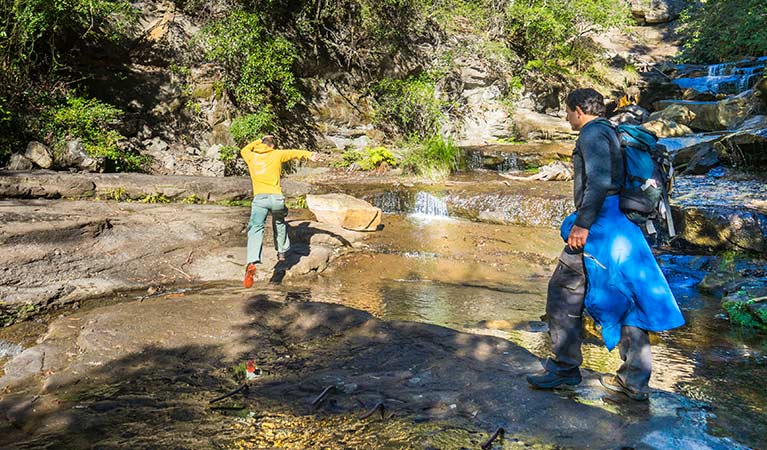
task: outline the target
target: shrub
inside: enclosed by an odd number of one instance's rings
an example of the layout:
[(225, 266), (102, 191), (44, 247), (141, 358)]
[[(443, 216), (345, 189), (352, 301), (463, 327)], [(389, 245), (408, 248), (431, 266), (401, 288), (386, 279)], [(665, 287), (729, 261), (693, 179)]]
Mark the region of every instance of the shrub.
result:
[(682, 60), (700, 63), (715, 63), (747, 56), (758, 56), (767, 55), (767, 4), (762, 0), (717, 0), (690, 5), (681, 15), (681, 26), (678, 31), (683, 43)]
[(308, 207), (305, 194), (300, 196), (290, 199), (286, 201), (286, 206), (290, 209), (307, 209)]
[(364, 158), (363, 154), (360, 150), (350, 149), (343, 152), (341, 160), (333, 163), (334, 167), (346, 168), (351, 166), (356, 163), (360, 160)]
[(42, 64), (50, 68), (55, 67), (59, 60), (58, 46), (61, 41), (72, 40), (73, 35), (83, 40), (109, 39), (114, 41), (120, 38), (122, 30), (130, 26), (130, 18), (135, 16), (135, 11), (127, 0), (27, 0), (0, 2), (0, 17), (4, 18), (0, 25), (0, 64), (4, 70), (11, 68), (24, 76)]
[(622, 26), (628, 24), (630, 19), (630, 11), (626, 2), (610, 0), (516, 0), (508, 3), (505, 11), (506, 19), (506, 43), (526, 61), (528, 70), (547, 72), (558, 72), (565, 66), (573, 64), (580, 70), (590, 64), (597, 53), (588, 48), (589, 42), (587, 36), (590, 32), (615, 26)]
[(458, 170), (460, 151), (450, 138), (446, 139), (438, 135), (434, 135), (425, 141), (414, 145), (408, 152), (403, 160), (402, 165), (403, 169), (407, 172), (425, 176), (433, 180), (444, 179), (452, 172)]
[(376, 170), (385, 165), (389, 167), (397, 167), (397, 161), (394, 156), (389, 150), (382, 146), (376, 147), (368, 147), (363, 150), (348, 150), (343, 153), (342, 160), (336, 163), (336, 167), (350, 167), (356, 163), (359, 168), (366, 171)]
[(225, 169), (223, 174), (226, 176), (232, 176), (247, 175), (247, 169), (244, 162), (239, 158), (240, 148), (233, 146), (224, 146), (219, 151), (219, 159), (224, 162)]
[(438, 98), (435, 87), (436, 74), (425, 73), (420, 75), (401, 80), (388, 78), (379, 82), (375, 88), (376, 105), (373, 120), (380, 127), (390, 132), (420, 140), (439, 132), (441, 122), (445, 116), (442, 109), (448, 106), (447, 102)]
[(55, 138), (54, 145), (60, 148), (67, 140), (78, 139), (82, 142), (85, 150), (91, 157), (103, 157), (113, 166), (116, 171), (130, 171), (139, 170), (147, 163), (147, 158), (120, 147), (119, 143), (124, 137), (109, 127), (116, 124), (123, 113), (121, 110), (101, 101), (77, 96), (66, 96), (61, 103), (54, 103), (44, 108), (40, 115), (41, 120), (39, 133), (43, 135), (50, 135)]
[(240, 145), (244, 145), (254, 140), (259, 139), (265, 134), (271, 133), (276, 129), (275, 116), (268, 108), (262, 108), (259, 112), (238, 117), (233, 120), (230, 129), (230, 133), (233, 139)]
[(170, 203), (170, 199), (161, 193), (154, 193), (150, 194), (146, 194), (141, 196), (138, 201), (141, 203), (156, 204), (165, 204)]
[(380, 146), (378, 147), (366, 148), (364, 157), (358, 162), (359, 165), (362, 170), (376, 170), (385, 164), (390, 167), (396, 167), (397, 162), (392, 153), (384, 147)]
[(269, 33), (262, 24), (262, 19), (258, 14), (240, 10), (232, 12), (225, 17), (214, 21), (204, 27), (197, 36), (196, 40), (202, 48), (206, 59), (220, 64), (224, 67), (227, 86), (234, 94), (237, 101), (240, 105), (252, 111), (262, 111), (272, 103), (273, 98), (278, 98), (286, 107), (291, 108), (302, 98), (296, 86), (295, 77), (291, 69), (297, 58), (297, 51), (294, 45), (283, 37), (276, 37)]

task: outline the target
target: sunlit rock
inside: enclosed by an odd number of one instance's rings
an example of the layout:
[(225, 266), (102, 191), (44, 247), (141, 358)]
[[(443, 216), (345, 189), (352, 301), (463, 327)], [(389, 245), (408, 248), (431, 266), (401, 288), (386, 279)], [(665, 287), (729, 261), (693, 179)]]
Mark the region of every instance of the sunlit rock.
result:
[(382, 214), (380, 209), (371, 205), (367, 202), (345, 194), (333, 194), (311, 195), (306, 196), (307, 205), (311, 212), (314, 213), (318, 221), (342, 227), (343, 228), (358, 231), (375, 231), (380, 224)]
[(655, 120), (644, 123), (643, 126), (654, 133), (659, 137), (677, 137), (692, 133), (691, 129), (685, 125), (676, 123), (672, 120), (660, 118)]
[(38, 166), (45, 169), (51, 168), (53, 164), (53, 160), (47, 147), (39, 142), (31, 141), (27, 146), (24, 156)]

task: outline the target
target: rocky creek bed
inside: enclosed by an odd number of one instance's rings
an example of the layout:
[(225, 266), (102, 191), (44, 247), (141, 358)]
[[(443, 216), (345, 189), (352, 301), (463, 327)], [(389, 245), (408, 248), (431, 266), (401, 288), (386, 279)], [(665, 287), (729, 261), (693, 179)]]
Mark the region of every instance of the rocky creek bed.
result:
[[(256, 290), (239, 289), (242, 267), (234, 264), (244, 249), (247, 208), (200, 205), (78, 201), (6, 200), (3, 246), (16, 252), (6, 260), (24, 274), (23, 248), (50, 255), (52, 247), (65, 245), (62, 255), (84, 254), (96, 266), (119, 260), (118, 269), (99, 271), (100, 278), (121, 281), (126, 274), (143, 274), (142, 290), (77, 301), (80, 309), (59, 309), (1, 330), (2, 352), (0, 446), (11, 448), (314, 448), (476, 448), (501, 426), (507, 435), (492, 448), (734, 448), (763, 445), (763, 398), (758, 391), (766, 352), (759, 337), (728, 330), (717, 301), (701, 295), (695, 286), (722, 261), (715, 256), (664, 259), (664, 266), (691, 326), (657, 337), (652, 399), (644, 405), (606, 394), (598, 385), (597, 374), (614, 370), (618, 356), (605, 352), (598, 339), (590, 338), (584, 348), (586, 381), (576, 389), (550, 393), (529, 390), (523, 374), (539, 369), (548, 347), (542, 315), (545, 285), (561, 245), (554, 228), (496, 224), (425, 216), (386, 215), (381, 233), (356, 233), (314, 223), (308, 213), (294, 213), (293, 236), (309, 250), (293, 267), (323, 247), (329, 258), (283, 279), (282, 284), (267, 283), (272, 271), (263, 271)], [(247, 360), (253, 360), (261, 373), (248, 383), (249, 391), (210, 405), (210, 400), (241, 387)], [(68, 225), (84, 218), (97, 222), (105, 215), (118, 219), (105, 236)], [(129, 251), (103, 256), (103, 238), (127, 246), (144, 246), (143, 267)], [(60, 286), (76, 284), (76, 258), (61, 260)], [(73, 299), (62, 297), (40, 305), (64, 304), (71, 308)], [(385, 413), (358, 418), (382, 402)], [(16, 289), (37, 279), (42, 269), (17, 283)], [(162, 246), (148, 235), (179, 239)], [(329, 385), (335, 387), (327, 398), (311, 405)], [(190, 280), (166, 264), (166, 260), (194, 279)], [(720, 385), (737, 381), (725, 394)], [(164, 286), (160, 274), (175, 276)], [(89, 297), (110, 291), (89, 291)], [(146, 282), (158, 292), (146, 292)], [(189, 264), (189, 248), (196, 252)]]
[[(5, 448), (264, 448), (476, 448), (500, 426), (507, 434), (492, 448), (691, 448), (738, 448), (734, 441), (707, 435), (705, 406), (669, 392), (656, 392), (649, 403), (640, 404), (609, 396), (598, 385), (596, 374), (587, 371), (584, 383), (575, 390), (556, 393), (529, 390), (523, 375), (539, 368), (538, 358), (506, 339), (461, 333), (447, 328), (411, 322), (381, 321), (364, 312), (337, 305), (307, 302), (276, 289), (259, 289), (258, 293), (228, 288), (213, 288), (201, 291), (125, 303), (72, 314), (55, 321), (39, 344), (24, 351), (7, 365), (0, 383), (3, 387), (0, 443)], [(234, 390), (244, 381), (233, 368), (253, 359), (260, 370), (247, 391), (213, 404), (209, 401)], [(381, 402), (384, 406), (383, 416), (359, 417)], [(317, 398), (331, 385), (332, 391), (325, 400)]]

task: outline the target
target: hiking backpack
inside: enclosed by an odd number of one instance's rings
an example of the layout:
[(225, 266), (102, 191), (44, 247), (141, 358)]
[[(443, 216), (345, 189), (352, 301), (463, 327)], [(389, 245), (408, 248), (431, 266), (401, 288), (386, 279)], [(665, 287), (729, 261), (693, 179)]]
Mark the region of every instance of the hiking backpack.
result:
[(669, 155), (665, 147), (657, 143), (657, 137), (654, 133), (639, 125), (620, 124), (616, 129), (622, 150), (626, 175), (620, 194), (619, 206), (629, 220), (640, 225), (645, 225), (648, 234), (655, 234), (656, 230), (653, 221), (657, 219), (665, 220), (668, 228), (669, 237), (674, 237), (676, 233), (670, 209), (669, 196), (673, 183), (673, 166)]

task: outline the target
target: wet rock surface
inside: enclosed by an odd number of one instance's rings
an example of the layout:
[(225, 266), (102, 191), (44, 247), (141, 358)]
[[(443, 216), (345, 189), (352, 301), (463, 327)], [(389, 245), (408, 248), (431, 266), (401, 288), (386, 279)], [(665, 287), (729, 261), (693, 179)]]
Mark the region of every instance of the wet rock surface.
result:
[[(409, 442), (420, 448), (443, 437), (449, 448), (475, 447), (500, 426), (505, 428), (507, 442), (548, 447), (616, 447), (665, 448), (690, 445), (711, 449), (740, 448), (735, 442), (706, 434), (704, 410), (694, 403), (668, 392), (654, 391), (649, 403), (636, 403), (606, 394), (598, 385), (597, 374), (586, 372), (583, 384), (573, 390), (556, 393), (529, 389), (523, 375), (540, 367), (536, 357), (505, 339), (465, 334), (437, 326), (405, 322), (382, 322), (363, 312), (336, 305), (294, 302), (284, 292), (265, 290), (256, 295), (227, 290), (131, 302), (72, 315), (53, 323), (38, 345), (28, 349), (11, 361), (0, 383), (3, 387), (0, 443), (5, 449), (65, 445), (69, 448), (121, 448), (193, 447), (198, 448), (243, 447), (247, 442), (257, 448), (279, 446), (352, 448), (356, 439), (367, 436), (366, 448), (402, 448)], [(243, 382), (229, 369), (251, 359), (260, 370), (246, 392), (213, 404), (209, 401), (235, 389)], [(385, 404), (384, 417), (358, 418), (378, 402)], [(300, 417), (305, 417), (303, 430), (294, 429)], [(324, 399), (319, 396), (329, 385), (334, 387)], [(338, 429), (325, 429), (331, 420)], [(447, 438), (456, 429), (464, 434)]]
[[(230, 201), (251, 198), (252, 187), (248, 177), (161, 176), (130, 173), (90, 174), (47, 171), (27, 171), (13, 172), (0, 172), (0, 198), (81, 198), (100, 197), (110, 200), (138, 200), (150, 195), (160, 195), (169, 200), (193, 199), (200, 202)], [(285, 195), (294, 195), (307, 192), (309, 188), (306, 184), (296, 181), (287, 180), (282, 183)]]
[(707, 176), (688, 176), (677, 178), (672, 199), (672, 208), (675, 212), (674, 217), (678, 221), (680, 230), (680, 240), (691, 246), (704, 249), (725, 250), (730, 249), (763, 253), (767, 251), (767, 189), (761, 179), (749, 179), (743, 180), (718, 178)]
[[(113, 202), (8, 200), (0, 202), (0, 260), (4, 269), (0, 272), (3, 324), (11, 323), (45, 309), (123, 290), (207, 281), (240, 280), (244, 269), (248, 208), (206, 205), (121, 203)], [(262, 279), (292, 277), (323, 270), (337, 250), (351, 248), (362, 240), (363, 234), (313, 222), (311, 215), (288, 218), (294, 245), (287, 261), (276, 266), (276, 253), (270, 244), (271, 227), (267, 227), (264, 249), (264, 264), (256, 277)]]

